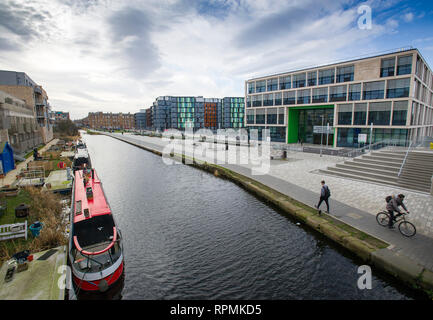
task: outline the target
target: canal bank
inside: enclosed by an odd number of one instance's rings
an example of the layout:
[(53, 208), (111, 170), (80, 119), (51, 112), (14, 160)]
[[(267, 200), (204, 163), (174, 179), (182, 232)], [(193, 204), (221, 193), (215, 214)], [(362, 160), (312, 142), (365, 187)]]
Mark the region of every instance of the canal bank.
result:
[[(416, 262), (409, 259), (403, 255), (396, 255), (389, 248), (388, 244), (368, 234), (350, 226), (350, 225), (341, 221), (335, 217), (327, 215), (318, 216), (311, 207), (293, 199), (293, 198), (241, 173), (235, 172), (232, 168), (228, 169), (221, 166), (208, 163), (204, 161), (196, 160), (191, 166), (208, 171), (219, 177), (225, 178), (235, 182), (239, 185), (275, 206), (281, 210), (301, 221), (334, 241), (343, 247), (355, 253), (366, 262), (373, 265), (379, 269), (381, 269), (414, 287), (421, 288), (425, 290), (431, 290), (432, 284), (431, 270)], [(161, 156), (163, 147), (156, 144), (131, 141), (131, 138), (107, 134), (110, 136)], [(182, 161), (182, 155), (173, 155), (178, 161)]]

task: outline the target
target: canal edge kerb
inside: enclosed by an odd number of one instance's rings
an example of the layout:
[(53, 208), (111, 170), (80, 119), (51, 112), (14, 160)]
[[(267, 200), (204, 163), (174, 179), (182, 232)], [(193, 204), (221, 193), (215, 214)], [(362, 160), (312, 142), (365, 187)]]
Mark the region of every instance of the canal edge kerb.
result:
[[(218, 165), (201, 160), (197, 160), (181, 154), (175, 154), (172, 152), (169, 157), (174, 160), (182, 163), (213, 174), (217, 177), (229, 180), (235, 183), (264, 201), (272, 204), (282, 211), (299, 220), (307, 225), (356, 255), (366, 263), (370, 263), (377, 268), (418, 290), (423, 290), (433, 299), (433, 271), (421, 266), (411, 259), (403, 255), (395, 253), (387, 248), (389, 244), (385, 247), (374, 245), (354, 236), (344, 229), (357, 230), (360, 235), (367, 235), (370, 239), (374, 239), (379, 243), (384, 243), (384, 241), (367, 233), (345, 223), (340, 220), (325, 214), (320, 215), (307, 210), (312, 208), (255, 180)], [(103, 134), (121, 141), (153, 153), (162, 157), (162, 152), (158, 151), (130, 141), (104, 133)]]

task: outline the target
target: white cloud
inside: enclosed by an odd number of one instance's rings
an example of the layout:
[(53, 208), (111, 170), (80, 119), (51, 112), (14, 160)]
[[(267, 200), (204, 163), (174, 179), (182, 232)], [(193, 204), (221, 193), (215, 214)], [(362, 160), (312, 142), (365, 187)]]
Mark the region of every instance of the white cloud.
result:
[[(372, 30), (358, 30), (356, 7), (346, 9), (352, 1), (286, 1), (280, 0), (264, 1), (212, 1), (208, 3), (187, 0), (113, 1), (97, 1), (35, 0), (33, 10), (37, 13), (43, 8), (45, 20), (38, 22), (38, 32), (21, 29), (13, 31), (17, 24), (9, 24), (9, 29), (0, 22), (0, 31), (5, 31), (0, 38), (0, 63), (2, 69), (23, 71), (46, 88), (53, 108), (70, 112), (73, 119), (83, 117), (90, 111), (123, 112), (136, 112), (141, 108), (148, 108), (158, 95), (203, 95), (207, 97), (244, 96), (244, 80), (250, 77), (271, 72), (281, 72), (296, 66), (317, 65), (328, 61), (356, 56), (375, 49), (371, 43), (374, 38), (398, 27), (398, 21), (391, 19), (383, 25), (374, 22)], [(28, 2), (21, 0), (8, 3), (23, 5)], [(16, 52), (10, 53), (15, 48)]]
[(406, 22), (411, 22), (413, 20), (414, 16), (414, 14), (410, 12), (408, 13), (407, 13), (403, 16), (403, 20)]

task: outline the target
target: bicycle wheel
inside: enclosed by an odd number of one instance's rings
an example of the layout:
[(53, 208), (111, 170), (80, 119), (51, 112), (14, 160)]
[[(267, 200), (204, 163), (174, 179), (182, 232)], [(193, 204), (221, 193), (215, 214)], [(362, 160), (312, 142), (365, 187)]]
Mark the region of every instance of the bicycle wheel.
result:
[(398, 227), (401, 234), (407, 237), (411, 237), (415, 235), (416, 234), (416, 230), (415, 226), (411, 223), (407, 221), (404, 221), (400, 223)]
[(379, 225), (385, 227), (389, 225), (389, 220), (390, 218), (388, 213), (386, 212), (381, 212), (376, 215), (376, 219)]

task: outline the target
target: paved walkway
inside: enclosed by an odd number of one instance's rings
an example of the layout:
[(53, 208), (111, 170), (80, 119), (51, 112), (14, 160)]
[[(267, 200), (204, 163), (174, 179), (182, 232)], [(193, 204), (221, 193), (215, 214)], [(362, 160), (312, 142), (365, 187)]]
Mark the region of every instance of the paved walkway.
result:
[[(341, 158), (311, 154), (294, 153), (288, 155), (290, 161), (278, 160), (271, 161), (271, 168), (269, 174), (263, 175), (252, 175), (251, 165), (225, 164), (221, 166), (251, 178), (312, 207), (318, 202), (320, 187), (320, 181), (325, 178), (331, 189), (332, 196), (330, 200), (331, 215), (359, 229), (391, 244), (389, 248), (398, 254), (404, 255), (433, 271), (433, 233), (431, 224), (419, 225), (423, 212), (418, 213), (409, 200), (416, 201), (420, 199), (428, 204), (432, 200), (430, 196), (406, 191), (408, 202), (412, 217), (418, 214), (417, 219), (412, 219), (419, 231), (414, 238), (407, 238), (401, 235), (397, 229), (389, 230), (378, 225), (375, 219), (375, 214), (384, 207), (384, 197), (389, 194), (399, 192), (395, 189), (368, 183), (355, 182), (351, 180), (321, 176), (310, 171), (313, 169), (317, 169), (330, 163), (341, 160)], [(118, 138), (133, 142), (162, 152), (164, 148), (169, 142), (161, 139), (141, 136), (113, 134)], [(196, 158), (214, 163), (213, 160), (204, 156)], [(426, 212), (428, 222), (433, 214), (432, 209)], [(235, 151), (238, 147), (230, 145), (229, 150)], [(186, 150), (186, 154), (191, 154), (191, 150)], [(216, 148), (224, 148), (223, 144)]]
[[(31, 156), (24, 161), (18, 164), (15, 169), (7, 173), (5, 177), (1, 179), (0, 180), (0, 187), (7, 185), (12, 185), (16, 180), (16, 176), (23, 168), (27, 168), (27, 164), (31, 161), (33, 160), (33, 156)], [(42, 148), (37, 153), (41, 154), (47, 150), (53, 145), (55, 145), (58, 141), (58, 139), (54, 139), (49, 142)]]

